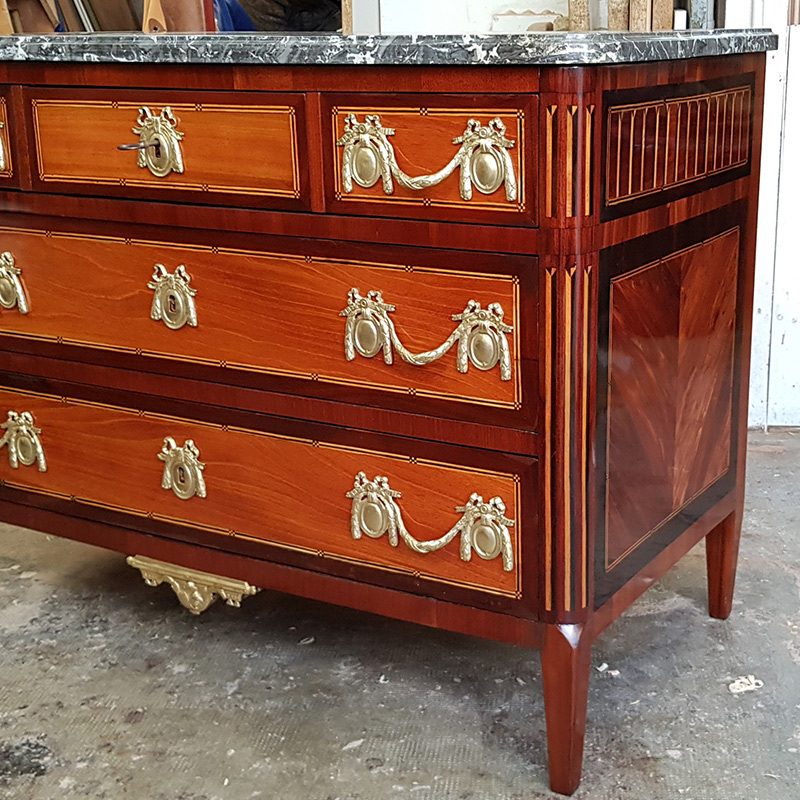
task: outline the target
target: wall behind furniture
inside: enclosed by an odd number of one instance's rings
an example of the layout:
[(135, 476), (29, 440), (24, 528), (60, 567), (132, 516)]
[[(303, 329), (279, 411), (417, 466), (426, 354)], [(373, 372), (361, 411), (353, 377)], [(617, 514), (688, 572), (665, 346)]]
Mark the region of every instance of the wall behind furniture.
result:
[(797, 27), (788, 28), (789, 10), (795, 0), (727, 0), (725, 24), (727, 28), (769, 27), (780, 36), (778, 50), (767, 54), (763, 146), (753, 332), (749, 419), (750, 426), (764, 428), (770, 425), (800, 425), (800, 280), (794, 267), (797, 244), (792, 242), (800, 211), (800, 159), (796, 143), (800, 132), (800, 40)]

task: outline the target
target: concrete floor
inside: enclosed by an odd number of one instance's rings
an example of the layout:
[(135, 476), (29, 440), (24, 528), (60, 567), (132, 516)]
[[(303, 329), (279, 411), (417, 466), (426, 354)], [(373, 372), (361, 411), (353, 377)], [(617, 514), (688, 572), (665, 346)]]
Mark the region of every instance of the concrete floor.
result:
[[(0, 797), (17, 800), (67, 798), (140, 798), (148, 800), (531, 800), (548, 796), (540, 666), (535, 652), (397, 622), (264, 591), (237, 610), (218, 604), (197, 619), (181, 608), (168, 588), (149, 589), (117, 554), (0, 524)], [(789, 800), (800, 797), (800, 518), (798, 507), (800, 430), (751, 435), (747, 508), (734, 615), (725, 623), (706, 617), (704, 555), (699, 547), (608, 630), (596, 646), (592, 679), (583, 784), (575, 797), (596, 800)], [(728, 684), (746, 674), (763, 681), (763, 688), (735, 696)]]

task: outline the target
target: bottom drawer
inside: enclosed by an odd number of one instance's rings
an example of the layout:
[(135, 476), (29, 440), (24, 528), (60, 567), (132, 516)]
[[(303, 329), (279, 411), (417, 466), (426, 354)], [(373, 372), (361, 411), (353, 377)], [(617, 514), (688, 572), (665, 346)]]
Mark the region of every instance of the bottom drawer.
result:
[[(0, 416), (4, 419), (0, 452), (0, 484), (195, 528), (223, 536), (242, 538), (300, 552), (319, 560), (320, 571), (328, 558), (510, 598), (522, 598), (522, 541), (532, 542), (535, 533), (522, 521), (522, 473), (531, 467), (530, 459), (508, 459), (519, 471), (500, 472), (413, 457), (415, 443), (408, 442), (408, 452), (399, 454), (185, 419), (92, 402), (11, 389), (0, 389)], [(526, 478), (526, 491), (535, 484)]]

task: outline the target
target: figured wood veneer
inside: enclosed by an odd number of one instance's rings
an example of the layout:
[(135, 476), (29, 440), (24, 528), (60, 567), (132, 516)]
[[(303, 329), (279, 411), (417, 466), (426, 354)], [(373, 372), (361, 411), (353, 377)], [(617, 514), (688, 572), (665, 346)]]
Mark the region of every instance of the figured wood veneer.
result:
[[(0, 311), (6, 400), (25, 401), (43, 428), (49, 471), (0, 469), (0, 515), (15, 523), (376, 613), (541, 648), (552, 789), (572, 794), (580, 779), (592, 642), (631, 602), (706, 536), (710, 610), (718, 618), (730, 613), (743, 505), (746, 414), (765, 57), (762, 53), (637, 64), (508, 67), (3, 64), (20, 189), (2, 192), (4, 239), (18, 248), (33, 310), (27, 319)], [(139, 103), (146, 95), (151, 105), (291, 106), (296, 109), (300, 198), (40, 179), (36, 166), (30, 100)], [(379, 185), (342, 192), (338, 139), (349, 111), (382, 115), (401, 168), (411, 176), (438, 172), (455, 156), (467, 119), (500, 116), (506, 124), (521, 195), (509, 204), (503, 191), (462, 201), (456, 174), (419, 193), (399, 187), (388, 197)], [(451, 330), (460, 285), (483, 304), (499, 299), (513, 327), (514, 386), (498, 382), (496, 372), (457, 374), (449, 356), (422, 369), (375, 358), (344, 362), (342, 309), (350, 286), (383, 291), (403, 343), (416, 352), (439, 344)], [(472, 491), (502, 496), (515, 520), (515, 573), (504, 573), (498, 561), (461, 563), (455, 547), (425, 557), (381, 539), (350, 539), (348, 491), (360, 470), (388, 476), (410, 530), (421, 539), (443, 535)], [(184, 260), (197, 290), (200, 327), (173, 332), (148, 319), (150, 293), (144, 288), (156, 260), (173, 269)], [(195, 438), (206, 466), (208, 498), (184, 503), (160, 488), (158, 453), (164, 435)], [(652, 0), (636, 0), (633, 17), (653, 14)], [(237, 155), (252, 167), (257, 148)]]
[(12, 177), (14, 173), (9, 130), (9, 121), (6, 97), (0, 96), (0, 143), (2, 144), (3, 160), (3, 167), (0, 171), (0, 178), (8, 178)]
[(609, 362), (608, 436), (606, 518), (606, 569), (613, 568), (698, 495), (726, 473), (730, 465), (733, 364), (740, 232), (737, 228), (715, 238), (612, 280)]
[[(251, 431), (71, 399), (0, 389), (0, 410), (30, 411), (40, 429), (48, 470), (42, 474), (34, 468), (11, 469), (5, 450), (0, 450), (0, 483), (106, 508), (192, 526), (226, 536), (245, 538), (326, 558), (337, 559), (508, 597), (521, 597), (520, 544), (524, 536), (534, 535), (521, 515), (519, 475), (439, 463), (415, 457), (379, 453), (367, 449)], [(345, 495), (352, 489), (355, 475), (363, 470), (371, 480), (378, 475), (387, 476), (392, 489), (403, 492), (398, 502), (408, 529), (417, 539), (437, 539), (457, 523), (461, 515), (457, 510), (477, 491), (486, 500), (498, 495), (505, 501), (507, 516), (517, 522), (511, 530), (516, 564), (512, 572), (503, 571), (500, 557), (487, 562), (475, 555), (466, 563), (459, 556), (458, 538), (442, 550), (423, 555), (413, 552), (401, 541), (395, 549), (386, 537), (353, 539), (350, 530), (351, 501)], [(179, 446), (191, 437), (199, 447), (208, 497), (182, 500), (160, 486), (163, 464), (157, 457), (166, 436), (175, 438)]]

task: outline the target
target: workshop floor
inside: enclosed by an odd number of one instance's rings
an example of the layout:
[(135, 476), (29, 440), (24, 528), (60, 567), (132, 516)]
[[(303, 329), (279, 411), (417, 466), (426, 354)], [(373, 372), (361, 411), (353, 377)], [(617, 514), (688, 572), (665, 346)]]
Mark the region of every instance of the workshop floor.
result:
[[(199, 618), (188, 614), (165, 586), (153, 590), (115, 553), (0, 525), (0, 797), (18, 800), (68, 798), (167, 800), (531, 800), (548, 796), (540, 665), (537, 653), (264, 591), (237, 610), (218, 603)], [(593, 800), (791, 800), (800, 796), (800, 430), (751, 434), (747, 507), (734, 615), (725, 623), (706, 617), (704, 555), (699, 547), (614, 624), (595, 646), (583, 783), (575, 797)], [(764, 686), (735, 695), (728, 685), (750, 674)]]

